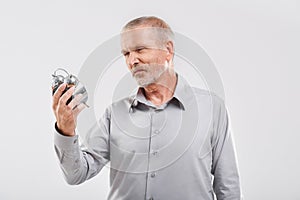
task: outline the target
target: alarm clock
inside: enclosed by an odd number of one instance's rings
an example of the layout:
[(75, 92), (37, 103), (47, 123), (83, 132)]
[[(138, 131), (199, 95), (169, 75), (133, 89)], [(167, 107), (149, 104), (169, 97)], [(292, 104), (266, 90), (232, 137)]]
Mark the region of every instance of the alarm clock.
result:
[(87, 106), (86, 101), (87, 103), (88, 97), (87, 91), (86, 89), (76, 76), (69, 73), (65, 69), (61, 68), (57, 68), (52, 75), (52, 95), (54, 95), (54, 94), (60, 85), (64, 83), (66, 84), (66, 88), (64, 90), (62, 94), (64, 94), (70, 87), (74, 86), (75, 88), (73, 93), (71, 97), (67, 100), (66, 104), (69, 104), (72, 99), (77, 95), (79, 94), (81, 95), (80, 99), (75, 107), (79, 105), (81, 103), (85, 104)]

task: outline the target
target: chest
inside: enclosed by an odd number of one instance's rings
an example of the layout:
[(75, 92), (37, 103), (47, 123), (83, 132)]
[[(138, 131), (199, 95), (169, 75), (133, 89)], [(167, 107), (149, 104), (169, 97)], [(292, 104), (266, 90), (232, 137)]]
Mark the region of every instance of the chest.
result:
[(200, 112), (198, 108), (192, 106), (185, 109), (179, 109), (175, 107), (169, 106), (162, 110), (135, 110), (132, 112), (125, 111), (112, 112), (112, 115), (109, 146), (110, 146), (110, 155), (111, 167), (118, 170), (136, 173), (150, 171), (155, 171), (163, 168), (175, 162), (183, 156), (188, 160), (197, 159), (210, 150), (210, 118), (207, 111)]

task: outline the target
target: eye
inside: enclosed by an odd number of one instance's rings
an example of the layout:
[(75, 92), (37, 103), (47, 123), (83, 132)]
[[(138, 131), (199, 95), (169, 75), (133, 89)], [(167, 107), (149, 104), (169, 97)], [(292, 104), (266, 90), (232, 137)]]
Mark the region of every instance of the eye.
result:
[(129, 55), (129, 52), (123, 51), (122, 53), (124, 57), (125, 55), (125, 57)]
[(135, 52), (136, 50), (136, 52), (141, 53), (142, 51), (143, 50), (147, 48), (144, 47), (140, 47), (136, 48)]

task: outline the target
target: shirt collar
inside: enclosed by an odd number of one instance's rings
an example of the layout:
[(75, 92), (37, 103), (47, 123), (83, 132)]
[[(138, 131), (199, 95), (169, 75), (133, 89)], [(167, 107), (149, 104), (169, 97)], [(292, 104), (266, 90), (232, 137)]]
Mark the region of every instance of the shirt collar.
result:
[(177, 77), (177, 82), (175, 90), (173, 97), (174, 98), (176, 98), (181, 104), (184, 110), (186, 109), (188, 105), (190, 100), (193, 96), (194, 94), (192, 88), (184, 78), (180, 75), (176, 73)]
[[(175, 99), (176, 100), (179, 102), (181, 108), (184, 110), (188, 104), (188, 100), (192, 97), (193, 94), (192, 89), (184, 78), (176, 72), (177, 81), (173, 97), (169, 102), (170, 102)], [(129, 110), (130, 112), (132, 108), (138, 106), (139, 103), (141, 103), (149, 106), (156, 107), (155, 105), (148, 101), (145, 97), (144, 93), (144, 89), (141, 87), (139, 87), (136, 93), (130, 99), (130, 103)]]

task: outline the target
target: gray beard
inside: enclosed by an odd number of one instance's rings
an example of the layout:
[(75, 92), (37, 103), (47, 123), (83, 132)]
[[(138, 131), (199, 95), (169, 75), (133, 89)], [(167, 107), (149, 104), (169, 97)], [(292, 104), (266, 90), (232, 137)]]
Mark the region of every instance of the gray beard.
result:
[[(161, 70), (157, 72), (156, 72), (151, 76), (147, 76), (139, 78), (140, 77), (134, 76), (134, 77), (137, 82), (137, 84), (141, 87), (145, 87), (151, 84), (156, 82), (165, 71), (166, 71), (167, 67), (166, 67)], [(147, 73), (149, 72), (144, 72)]]

